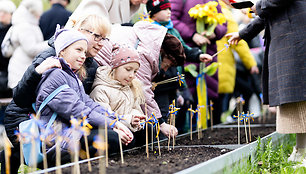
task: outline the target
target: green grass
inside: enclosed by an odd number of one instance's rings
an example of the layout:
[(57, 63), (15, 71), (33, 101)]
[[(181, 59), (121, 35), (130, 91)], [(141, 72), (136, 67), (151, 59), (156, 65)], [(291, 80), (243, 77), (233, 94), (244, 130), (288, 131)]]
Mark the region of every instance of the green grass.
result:
[(295, 165), (300, 164), (295, 162), (288, 162), (287, 160), (292, 151), (292, 149), (295, 144), (295, 135), (290, 135), (290, 139), (288, 142), (276, 145), (274, 145), (270, 138), (267, 143), (261, 146), (261, 140), (262, 139), (258, 138), (258, 144), (256, 153), (253, 158), (249, 158), (248, 160), (240, 162), (240, 163), (224, 171), (224, 173), (241, 174), (247, 173), (260, 174), (298, 174), (306, 173), (306, 168), (304, 167), (294, 168)]

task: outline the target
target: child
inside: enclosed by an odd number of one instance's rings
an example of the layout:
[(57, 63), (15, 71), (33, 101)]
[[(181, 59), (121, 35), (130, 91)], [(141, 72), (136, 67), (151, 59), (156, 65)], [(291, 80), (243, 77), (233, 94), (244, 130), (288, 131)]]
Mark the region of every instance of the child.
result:
[(111, 66), (102, 66), (97, 69), (96, 76), (90, 96), (93, 100), (103, 106), (107, 109), (112, 111), (119, 115), (125, 115), (124, 120), (121, 122), (134, 132), (135, 132), (141, 129), (140, 122), (141, 120), (145, 120), (145, 117), (140, 106), (142, 104), (144, 104), (144, 96), (141, 83), (136, 77), (136, 73), (140, 66), (139, 55), (135, 49), (126, 45), (120, 45), (116, 44), (113, 48), (112, 53)]
[[(56, 31), (54, 45), (55, 45), (56, 55), (59, 59), (61, 64), (62, 69), (56, 68), (48, 70), (42, 75), (42, 79), (37, 89), (36, 110), (48, 96), (56, 89), (60, 86), (66, 84), (70, 87), (63, 90), (52, 99), (41, 112), (41, 119), (44, 124), (48, 122), (51, 116), (55, 111), (58, 115), (56, 121), (61, 122), (63, 131), (62, 132), (63, 136), (70, 137), (69, 133), (64, 129), (70, 126), (70, 117), (73, 116), (79, 119), (83, 118), (83, 116), (87, 116), (89, 122), (94, 128), (90, 133), (97, 133), (97, 127), (102, 126), (107, 122), (108, 128), (114, 117), (105, 117), (105, 109), (101, 106), (93, 101), (85, 92), (81, 82), (77, 74), (84, 76), (83, 64), (86, 58), (87, 46), (87, 38), (81, 33), (73, 29), (62, 29)], [(128, 128), (119, 122), (116, 122), (114, 129), (117, 133), (121, 135), (124, 145), (129, 143), (133, 140), (133, 135)], [(109, 140), (109, 147), (118, 146), (118, 143), (111, 140)], [(69, 141), (67, 142), (62, 144), (62, 150), (67, 150)], [(53, 146), (48, 146), (49, 151)], [(80, 138), (82, 147), (82, 139)], [(52, 140), (54, 142), (54, 136)], [(67, 139), (63, 140), (67, 141)]]
[[(206, 63), (211, 61), (212, 57), (208, 54), (204, 54), (200, 49), (196, 47), (192, 48), (185, 44), (179, 32), (174, 28), (173, 29), (173, 24), (170, 18), (171, 16), (171, 5), (168, 0), (158, 1), (153, 0), (149, 0), (146, 5), (147, 9), (149, 13), (150, 17), (153, 21), (152, 23), (167, 28), (167, 33), (168, 33), (178, 38), (182, 45), (184, 49), (186, 56), (186, 61), (199, 63), (200, 62), (204, 62)], [(167, 114), (169, 111), (169, 104), (178, 95), (177, 99), (179, 105), (184, 105), (183, 97), (186, 101), (186, 103), (190, 103), (193, 100), (191, 95), (188, 90), (184, 84), (184, 88), (180, 88), (180, 92), (176, 95), (176, 90), (178, 89), (178, 85), (175, 85), (175, 82), (173, 82), (165, 85), (160, 85), (160, 88), (155, 89), (155, 99), (159, 105), (160, 108), (163, 115)], [(182, 108), (178, 113), (177, 122), (177, 127), (182, 134), (181, 128), (185, 121), (185, 115), (187, 106)], [(166, 78), (170, 78), (176, 76), (178, 71), (183, 74), (182, 66), (178, 66), (176, 71), (175, 67), (170, 68), (169, 70), (164, 72)], [(163, 79), (159, 79), (155, 78), (155, 81), (165, 80)], [(161, 65), (162, 66), (164, 62), (162, 62)], [(159, 71), (163, 73), (163, 70)], [(168, 101), (165, 99), (168, 98)]]
[(183, 45), (186, 56), (187, 61), (194, 62), (209, 62), (212, 60), (211, 56), (207, 54), (203, 54), (201, 50), (200, 49), (196, 47), (192, 48), (185, 44), (179, 32), (174, 28), (173, 29), (173, 24), (170, 18), (171, 16), (171, 5), (169, 1), (168, 0), (158, 1), (153, 0), (149, 0), (146, 5), (148, 11), (151, 19), (154, 21), (153, 24), (155, 24), (166, 27), (168, 29), (167, 33), (171, 34), (178, 38), (182, 44)]

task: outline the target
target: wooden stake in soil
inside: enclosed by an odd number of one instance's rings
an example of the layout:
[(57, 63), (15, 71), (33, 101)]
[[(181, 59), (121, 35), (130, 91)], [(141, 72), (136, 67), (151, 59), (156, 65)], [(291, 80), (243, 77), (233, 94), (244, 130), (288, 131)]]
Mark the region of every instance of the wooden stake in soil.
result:
[(187, 110), (190, 111), (190, 140), (192, 140), (192, 119), (194, 111), (193, 109), (192, 111), (192, 105), (189, 106), (191, 107)]
[(247, 114), (248, 118), (249, 131), (249, 135), (250, 143), (252, 141), (251, 136), (251, 128), (250, 126), (251, 118), (254, 122), (254, 118), (251, 116), (255, 115), (253, 113), (249, 114), (249, 110)]
[(31, 156), (32, 156), (31, 158), (32, 162), (31, 169), (32, 171), (30, 172), (34, 172), (35, 171), (37, 167), (37, 162), (36, 164), (37, 158), (36, 159), (37, 155), (35, 148), (36, 144), (36, 143), (34, 135), (32, 135), (31, 142), (32, 145), (31, 150)]
[[(107, 122), (105, 119), (105, 128), (104, 126), (105, 132), (105, 166), (108, 167), (108, 129)], [(105, 115), (107, 115), (106, 113)]]
[(5, 161), (6, 174), (10, 174), (10, 162), (11, 150), (10, 143), (6, 137), (5, 138), (3, 134), (4, 145), (4, 149)]
[(212, 113), (213, 109), (213, 103), (211, 99), (210, 101), (210, 111), (211, 125), (211, 129), (213, 132), (213, 111)]
[(248, 137), (246, 123), (246, 117), (243, 111), (242, 116), (242, 118), (244, 122), (245, 132), (246, 143), (248, 144), (249, 142), (248, 141)]
[(105, 141), (103, 136), (103, 132), (101, 127), (99, 127), (98, 133), (99, 134), (95, 136), (93, 144), (93, 147), (97, 149), (99, 157), (100, 157), (99, 160), (99, 174), (104, 174), (106, 173), (106, 169), (105, 162), (103, 160), (102, 156), (106, 146), (105, 145)]
[(154, 129), (153, 124), (151, 127), (151, 151), (154, 151), (153, 146), (154, 142), (153, 144), (154, 140), (154, 131), (153, 133)]
[(159, 135), (160, 127), (158, 122), (156, 128), (157, 135), (156, 136), (158, 144), (159, 156), (161, 156), (160, 145), (159, 139)]
[(62, 125), (60, 124), (55, 123), (55, 124), (57, 128), (55, 130), (55, 134), (57, 135), (55, 144), (56, 146), (56, 174), (62, 174), (61, 168), (59, 167), (61, 164), (61, 152), (60, 148), (62, 140), (62, 137), (58, 135), (61, 133), (62, 129)]
[[(168, 136), (168, 152), (170, 150), (170, 146), (171, 136), (170, 135), (172, 131), (172, 127), (170, 127), (170, 132)], [(169, 118), (170, 116), (170, 124), (169, 122), (170, 126), (172, 122), (171, 119), (172, 121), (171, 116), (173, 115), (170, 114)]]
[[(92, 129), (92, 126), (88, 123), (87, 116), (84, 116), (83, 118), (82, 125), (82, 129), (84, 133), (83, 135), (85, 142), (86, 158), (88, 159), (90, 158), (88, 143), (88, 139), (87, 137), (90, 133), (90, 129)], [(90, 173), (92, 170), (91, 164), (90, 160), (88, 160), (88, 170)]]
[[(119, 140), (120, 153), (121, 157), (121, 163), (124, 164), (123, 152), (121, 138), (120, 134), (118, 134)], [(118, 115), (116, 113), (115, 116), (116, 114), (116, 119), (119, 121)]]
[(238, 134), (237, 133), (238, 139), (238, 144), (240, 144), (240, 123), (239, 125), (240, 120), (240, 116), (239, 113), (240, 115), (239, 111), (237, 111), (238, 115), (236, 117), (235, 115), (232, 117), (237, 118), (237, 122)]
[(201, 119), (201, 115), (199, 105), (197, 105), (197, 112), (198, 116), (197, 125), (198, 139), (200, 139), (200, 131)]
[(146, 130), (146, 150), (147, 158), (149, 158), (149, 154), (148, 141), (148, 123), (147, 122), (148, 118), (147, 111), (147, 106), (145, 102), (145, 110), (146, 120), (145, 124)]
[(20, 149), (20, 162), (21, 166), (20, 164), (20, 170), (21, 174), (24, 174), (24, 168), (25, 170), (24, 165), (25, 167), (24, 163), (23, 150), (23, 138), (21, 133), (19, 133), (20, 135), (19, 134)]
[[(43, 166), (45, 171), (48, 167), (47, 164), (46, 146), (45, 140), (46, 141), (44, 137), (42, 140), (42, 145), (43, 159)], [(47, 173), (46, 171), (45, 173)]]

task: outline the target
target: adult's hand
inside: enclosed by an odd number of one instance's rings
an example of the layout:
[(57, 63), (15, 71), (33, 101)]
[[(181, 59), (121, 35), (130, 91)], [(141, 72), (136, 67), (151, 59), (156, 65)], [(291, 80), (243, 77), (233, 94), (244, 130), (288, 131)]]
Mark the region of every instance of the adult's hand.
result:
[(164, 122), (164, 124), (163, 122), (160, 126), (160, 130), (165, 136), (169, 137), (169, 134), (171, 138), (177, 136), (178, 132), (177, 128)]
[(119, 122), (116, 122), (116, 124), (114, 128), (114, 131), (118, 133), (120, 135), (122, 143), (126, 145), (128, 145), (133, 139), (134, 138), (132, 133), (126, 126)]
[(259, 70), (257, 66), (252, 66), (250, 70), (250, 74), (259, 74)]
[(199, 57), (200, 61), (206, 63), (211, 62), (213, 58), (212, 57), (211, 55), (207, 54), (200, 54)]
[(234, 33), (229, 33), (224, 36), (226, 37), (230, 37), (229, 41), (228, 39), (229, 44), (234, 45), (235, 44), (236, 46), (241, 39), (238, 32), (232, 32)]
[(256, 5), (253, 5), (251, 8), (252, 11), (257, 15), (258, 15), (256, 8)]
[(195, 33), (192, 38), (193, 41), (199, 46), (201, 46), (205, 44), (211, 44), (210, 40), (206, 37), (205, 36), (204, 37), (205, 33), (199, 34), (200, 33)]
[(35, 68), (35, 70), (38, 74), (42, 74), (49, 69), (54, 68), (54, 67), (61, 68), (61, 65), (59, 59), (55, 59), (55, 58), (50, 57), (45, 60), (39, 65)]

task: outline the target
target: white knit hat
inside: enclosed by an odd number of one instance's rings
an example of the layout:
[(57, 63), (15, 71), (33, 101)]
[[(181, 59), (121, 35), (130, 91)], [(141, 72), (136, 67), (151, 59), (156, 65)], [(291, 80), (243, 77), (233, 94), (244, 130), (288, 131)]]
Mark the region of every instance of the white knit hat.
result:
[(16, 5), (10, 0), (0, 0), (0, 11), (3, 11), (9, 13), (13, 13), (16, 9)]
[(58, 23), (57, 26), (56, 31), (54, 36), (55, 40), (54, 43), (56, 54), (56, 56), (59, 56), (59, 53), (67, 47), (75, 42), (81, 40), (85, 40), (88, 44), (88, 41), (85, 35), (84, 35), (80, 32), (74, 29), (60, 29), (60, 27)]

